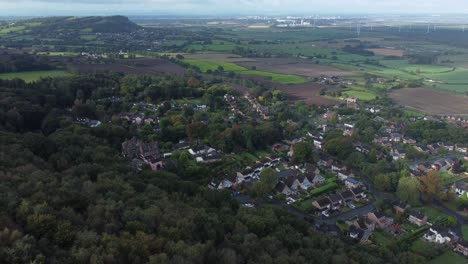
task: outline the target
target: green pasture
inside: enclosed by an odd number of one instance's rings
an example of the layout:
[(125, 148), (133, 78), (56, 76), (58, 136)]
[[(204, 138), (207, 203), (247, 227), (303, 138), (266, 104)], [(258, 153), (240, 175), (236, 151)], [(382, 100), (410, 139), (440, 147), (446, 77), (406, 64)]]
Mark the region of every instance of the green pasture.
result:
[(68, 77), (73, 75), (65, 71), (55, 70), (51, 70), (53, 71), (36, 71), (24, 72), (10, 73), (6, 73), (0, 74), (0, 79), (6, 79), (8, 80), (13, 79), (17, 79), (15, 78), (21, 79), (27, 82), (33, 82), (38, 80), (42, 78), (51, 77)]
[(284, 84), (296, 84), (305, 83), (306, 79), (300, 76), (284, 74), (269, 72), (253, 70), (249, 70), (246, 68), (232, 63), (220, 62), (207, 61), (195, 60), (184, 60), (184, 62), (197, 67), (203, 72), (206, 72), (210, 70), (213, 71), (217, 70), (221, 65), (225, 72), (234, 72), (238, 74), (259, 76), (269, 78), (273, 81)]

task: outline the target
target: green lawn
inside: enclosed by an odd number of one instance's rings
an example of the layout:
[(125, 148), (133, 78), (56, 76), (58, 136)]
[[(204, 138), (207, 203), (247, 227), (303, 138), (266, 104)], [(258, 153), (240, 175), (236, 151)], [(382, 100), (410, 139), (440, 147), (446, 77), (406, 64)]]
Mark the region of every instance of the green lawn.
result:
[(467, 241), (468, 241), (468, 225), (463, 225), (462, 228), (463, 239)]
[(464, 264), (468, 263), (468, 261), (466, 258), (451, 251), (447, 251), (447, 252), (440, 256), (434, 259), (429, 263), (431, 264)]
[(10, 73), (6, 73), (0, 74), (0, 79), (13, 79), (17, 78), (22, 79), (27, 82), (31, 82), (36, 81), (42, 78), (49, 77), (68, 77), (73, 75), (65, 71), (55, 70), (51, 70), (53, 71), (38, 71), (24, 72)]
[(293, 206), (298, 209), (304, 212), (311, 212), (311, 211), (313, 208), (312, 202), (315, 200), (311, 198), (298, 202), (294, 203)]
[(376, 97), (377, 96), (373, 93), (368, 91), (360, 90), (349, 90), (351, 91), (346, 91), (341, 93), (350, 97), (354, 97), (360, 99), (358, 100), (367, 101), (374, 100)]
[(429, 221), (433, 222), (442, 219), (440, 218), (445, 218), (449, 216), (447, 215), (438, 209), (433, 207), (421, 207), (419, 208), (414, 208), (417, 210), (423, 213), (428, 216), (429, 220)]
[(382, 232), (378, 231), (377, 231), (372, 234), (371, 239), (373, 242), (381, 246), (386, 246), (390, 244), (393, 241), (392, 238)]
[(305, 83), (305, 78), (300, 76), (268, 72), (253, 70), (248, 70), (247, 68), (237, 65), (233, 63), (196, 60), (184, 60), (184, 62), (199, 68), (201, 72), (213, 71), (217, 70), (221, 66), (225, 72), (234, 72), (240, 74), (259, 76), (270, 78), (272, 81), (284, 84), (296, 84)]
[(427, 251), (428, 249), (431, 250), (431, 244), (422, 240), (419, 239), (412, 243), (411, 249), (413, 252), (418, 253), (423, 255), (427, 255)]

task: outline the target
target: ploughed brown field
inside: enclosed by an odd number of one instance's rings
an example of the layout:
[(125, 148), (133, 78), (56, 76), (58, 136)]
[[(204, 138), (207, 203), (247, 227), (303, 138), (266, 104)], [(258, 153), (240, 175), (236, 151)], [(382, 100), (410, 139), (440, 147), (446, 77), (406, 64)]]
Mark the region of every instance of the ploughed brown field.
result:
[(117, 72), (125, 74), (134, 75), (157, 75), (165, 73), (167, 74), (182, 75), (185, 73), (185, 69), (180, 66), (164, 60), (158, 59), (127, 59), (125, 60), (115, 62), (117, 63), (107, 64), (83, 64), (83, 63), (72, 65), (81, 73), (92, 73), (108, 71), (111, 72)]
[(342, 70), (328, 66), (313, 63), (309, 63), (303, 60), (297, 59), (268, 58), (260, 58), (253, 61), (246, 61), (235, 63), (246, 68), (251, 69), (254, 67), (258, 70), (262, 71), (286, 74), (303, 76), (306, 77), (336, 76), (342, 77), (351, 76), (355, 76), (356, 74), (352, 72)]
[(407, 88), (395, 90), (390, 93), (390, 97), (403, 106), (436, 115), (468, 115), (468, 97), (463, 95), (459, 95), (446, 92), (430, 88)]
[(390, 56), (403, 57), (405, 51), (396, 49), (378, 48), (373, 48), (375, 49), (368, 49), (368, 50), (373, 52), (376, 55), (386, 56)]
[[(285, 93), (289, 101), (293, 102), (298, 101), (303, 101), (307, 104), (320, 106), (325, 105), (333, 105), (337, 103), (337, 101), (326, 98), (320, 96), (320, 92), (322, 88), (326, 88), (328, 92), (334, 92), (342, 90), (336, 87), (323, 85), (316, 83), (311, 83), (291, 85), (284, 85), (276, 83), (263, 79), (258, 76), (252, 76), (251, 80), (252, 79), (258, 82), (268, 86), (273, 87)], [(244, 86), (231, 83), (225, 83), (242, 94), (250, 94), (249, 89)]]
[(327, 86), (316, 83), (305, 83), (307, 84), (289, 85), (278, 85), (277, 89), (285, 93), (290, 101), (303, 101), (307, 104), (312, 105), (333, 105), (337, 103), (337, 101), (325, 98), (319, 95), (322, 88), (326, 88), (328, 92), (338, 91), (342, 90), (335, 87)]

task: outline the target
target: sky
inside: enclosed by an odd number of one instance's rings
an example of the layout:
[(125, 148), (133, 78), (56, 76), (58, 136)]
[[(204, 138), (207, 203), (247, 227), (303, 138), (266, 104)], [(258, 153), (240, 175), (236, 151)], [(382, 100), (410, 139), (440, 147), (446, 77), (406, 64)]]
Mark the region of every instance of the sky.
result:
[(109, 15), (113, 14), (126, 15), (208, 15), (212, 16), (229, 15), (289, 15), (342, 14), (391, 14), (403, 13), (407, 14), (416, 13), (432, 14), (455, 13), (468, 13), (468, 0), (0, 0), (0, 16), (37, 16), (60, 15)]

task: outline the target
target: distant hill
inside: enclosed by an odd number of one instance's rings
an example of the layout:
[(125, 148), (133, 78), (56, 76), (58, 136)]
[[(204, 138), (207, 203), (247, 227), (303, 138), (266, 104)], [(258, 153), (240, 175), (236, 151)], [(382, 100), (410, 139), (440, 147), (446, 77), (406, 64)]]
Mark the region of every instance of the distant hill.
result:
[(140, 29), (141, 27), (134, 23), (124, 16), (107, 16), (105, 17), (97, 16), (91, 17), (57, 17), (34, 19), (27, 22), (31, 24), (35, 23), (33, 28), (35, 32), (46, 31), (66, 31), (73, 30), (84, 31), (92, 33), (116, 33), (131, 32)]

